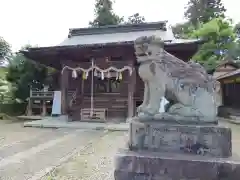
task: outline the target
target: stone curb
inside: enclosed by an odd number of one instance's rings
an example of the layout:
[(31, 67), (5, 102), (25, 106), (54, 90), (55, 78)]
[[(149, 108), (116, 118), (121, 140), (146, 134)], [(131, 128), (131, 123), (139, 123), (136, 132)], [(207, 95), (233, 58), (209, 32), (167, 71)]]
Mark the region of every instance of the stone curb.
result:
[(229, 123), (237, 125), (240, 125), (240, 121), (239, 120), (229, 119), (221, 119), (220, 121), (228, 122)]
[(225, 120), (228, 122), (232, 124), (239, 125), (240, 125), (240, 122), (236, 120)]
[(97, 130), (101, 130), (116, 131), (128, 131), (129, 127), (127, 123), (126, 126), (127, 127), (119, 127), (112, 125), (94, 126), (96, 127), (84, 126), (80, 127), (80, 126), (62, 125), (58, 125), (48, 124), (42, 125), (44, 124), (37, 124), (31, 123), (33, 124), (25, 123), (24, 122), (24, 127), (28, 127), (43, 128), (64, 128), (81, 129)]

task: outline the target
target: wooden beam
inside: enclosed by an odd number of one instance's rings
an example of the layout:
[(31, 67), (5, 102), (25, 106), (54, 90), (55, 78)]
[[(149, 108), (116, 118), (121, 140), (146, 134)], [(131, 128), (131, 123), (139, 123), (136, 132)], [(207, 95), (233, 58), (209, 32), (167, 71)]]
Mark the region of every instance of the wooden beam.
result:
[[(65, 115), (67, 114), (67, 110), (68, 106), (67, 101), (67, 96), (68, 90), (67, 92), (68, 87), (69, 71), (70, 70), (66, 69), (62, 72), (61, 76), (62, 74), (61, 79), (61, 102), (62, 114)], [(62, 64), (62, 68), (66, 65)]]
[[(130, 118), (134, 116), (135, 112), (134, 113), (135, 109), (134, 96), (135, 91), (136, 79), (136, 71), (134, 68), (133, 71), (131, 75), (130, 77), (129, 75), (128, 90), (128, 118)], [(133, 67), (133, 64), (131, 64), (131, 67)]]

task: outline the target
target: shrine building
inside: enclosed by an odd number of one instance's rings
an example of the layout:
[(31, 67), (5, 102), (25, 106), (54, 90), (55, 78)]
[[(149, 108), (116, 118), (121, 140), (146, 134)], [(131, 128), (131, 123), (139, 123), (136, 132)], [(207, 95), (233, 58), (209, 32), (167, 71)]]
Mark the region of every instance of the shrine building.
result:
[(166, 51), (180, 59), (187, 61), (197, 52), (199, 44), (201, 44), (201, 40), (190, 40), (176, 39), (173, 34), (171, 29), (167, 28), (167, 21), (146, 23), (139, 24), (123, 25), (70, 29), (68, 36), (63, 42), (55, 46), (30, 48), (21, 52), (26, 57), (36, 62), (57, 69), (54, 78), (54, 86), (52, 91), (37, 92), (31, 91), (29, 106), (30, 110), (34, 109), (34, 101), (37, 99), (45, 105), (41, 112), (45, 115), (50, 112), (51, 104), (46, 105), (46, 100), (53, 101), (53, 91), (59, 90), (61, 91), (61, 107), (63, 115), (68, 115), (69, 120), (78, 121), (98, 121), (102, 122), (117, 121), (125, 121), (126, 118), (134, 116), (136, 112), (136, 107), (142, 103), (143, 97), (144, 86), (142, 81), (138, 75), (137, 70), (138, 65), (136, 61), (134, 50), (134, 40), (141, 36), (146, 36), (155, 35), (163, 39), (165, 43), (164, 47)]

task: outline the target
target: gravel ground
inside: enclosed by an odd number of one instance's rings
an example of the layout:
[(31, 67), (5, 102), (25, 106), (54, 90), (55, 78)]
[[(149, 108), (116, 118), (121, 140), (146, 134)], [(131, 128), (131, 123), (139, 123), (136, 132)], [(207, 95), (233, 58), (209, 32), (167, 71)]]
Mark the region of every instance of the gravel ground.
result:
[(110, 132), (104, 136), (100, 139), (93, 143), (88, 148), (81, 151), (75, 156), (71, 160), (59, 167), (50, 175), (45, 176), (42, 180), (113, 180), (113, 167), (114, 169), (113, 162), (114, 156), (118, 149), (124, 147), (126, 143), (126, 133), (122, 132)]
[(36, 138), (48, 132), (49, 132), (53, 131), (49, 129), (37, 129), (37, 130), (33, 128), (23, 128), (23, 124), (22, 123), (18, 123), (6, 124), (6, 122), (4, 121), (0, 121), (0, 149), (3, 147), (9, 146), (9, 145), (20, 142), (25, 140), (29, 140), (30, 136), (31, 138), (36, 137)]
[[(58, 165), (61, 159), (69, 155), (74, 151), (78, 150), (78, 153), (76, 154), (66, 162), (59, 166), (50, 174), (43, 177), (42, 180), (113, 180), (113, 164), (114, 156), (119, 148), (124, 147), (127, 141), (126, 132), (111, 132), (67, 129), (47, 129), (23, 128), (20, 123), (10, 124), (5, 124), (0, 121), (0, 180), (33, 180), (35, 176), (47, 168)], [(238, 126), (226, 123), (221, 124), (231, 127), (233, 132), (233, 153), (239, 156), (240, 154), (240, 126)]]
[[(107, 132), (99, 131), (84, 130), (66, 129), (46, 129), (26, 128), (22, 128), (21, 124), (4, 124), (0, 122), (0, 138), (4, 140), (0, 147), (0, 180), (28, 180), (34, 177), (47, 168), (58, 165), (61, 159), (67, 156), (77, 149), (86, 147), (93, 141), (100, 139)], [(12, 139), (7, 137), (12, 136)]]
[(226, 122), (221, 122), (221, 124), (228, 127), (232, 129), (232, 143), (233, 155), (236, 156), (240, 157), (240, 125), (231, 124)]
[[(113, 180), (113, 175), (114, 167), (113, 162), (114, 156), (118, 149), (125, 146), (126, 141), (126, 133), (120, 132), (112, 132), (102, 137), (97, 143), (93, 143), (90, 147), (80, 152), (74, 157), (56, 169), (52, 174), (46, 176), (41, 180)], [(240, 156), (240, 127), (232, 124), (226, 123), (220, 123), (231, 128), (232, 128), (233, 138), (233, 151), (234, 155)]]

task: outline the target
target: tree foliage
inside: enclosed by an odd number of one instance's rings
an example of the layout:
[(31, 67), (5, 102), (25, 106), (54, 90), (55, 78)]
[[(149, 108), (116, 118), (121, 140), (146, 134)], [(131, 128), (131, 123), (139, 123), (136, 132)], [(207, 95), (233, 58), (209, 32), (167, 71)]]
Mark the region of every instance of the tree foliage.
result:
[(224, 56), (230, 52), (235, 46), (235, 42), (234, 41), (236, 37), (236, 34), (234, 33), (234, 29), (230, 21), (226, 20), (222, 18), (216, 18), (204, 24), (198, 29), (194, 31), (193, 32), (191, 37), (194, 38), (200, 38), (204, 40), (205, 42), (194, 57), (194, 61), (195, 60), (201, 63), (207, 67), (207, 68), (211, 68), (215, 67), (217, 63), (222, 60)]
[(179, 23), (173, 26), (172, 27), (173, 34), (174, 34), (176, 38), (180, 38), (187, 39), (191, 36), (192, 32), (196, 29), (190, 22), (186, 22), (184, 23)]
[(185, 11), (184, 15), (193, 25), (197, 25), (199, 22), (202, 23), (206, 23), (210, 21), (215, 18), (224, 18), (225, 16), (225, 14), (224, 14), (226, 10), (221, 1), (222, 0), (189, 0), (189, 1), (186, 7), (186, 11)]
[(146, 22), (145, 21), (145, 17), (140, 15), (139, 13), (136, 13), (128, 17), (128, 19), (126, 23), (129, 24), (138, 24)]
[[(34, 62), (27, 59), (21, 54), (15, 54), (12, 58), (7, 70), (7, 77), (6, 75), (7, 80), (11, 83), (13, 97), (15, 100), (26, 101), (29, 96), (30, 88), (37, 89), (39, 90), (43, 88), (45, 82), (48, 74), (48, 69), (42, 65), (39, 64)], [(26, 46), (22, 49), (24, 49), (28, 46)]]
[(208, 22), (215, 18), (224, 18), (225, 16), (224, 14), (226, 10), (223, 5), (222, 6), (221, 0), (207, 0), (209, 1), (203, 0), (190, 0), (185, 8), (186, 9), (184, 14), (185, 18), (187, 18), (188, 21), (184, 23), (176, 24), (176, 25), (172, 27), (174, 35), (179, 38), (188, 38), (190, 37), (192, 32), (201, 27), (201, 24), (207, 23)]
[(240, 45), (239, 41), (237, 37), (240, 33), (239, 29), (240, 25), (233, 26), (231, 20), (225, 18), (225, 12), (226, 10), (221, 1), (222, 0), (207, 0), (209, 1), (201, 0), (189, 0), (186, 10), (184, 14), (188, 21), (182, 24), (177, 24), (173, 27), (173, 31), (176, 37), (185, 38), (199, 38), (204, 40), (204, 42), (201, 46), (199, 50), (192, 59), (199, 62), (204, 65), (207, 69), (211, 69), (215, 67), (225, 56), (231, 57), (235, 59), (240, 57)]
[(124, 17), (121, 17), (114, 13), (113, 8), (113, 1), (109, 0), (96, 0), (95, 5), (95, 10), (94, 8), (95, 15), (95, 19), (89, 23), (91, 27), (96, 27), (108, 25), (128, 24), (137, 24), (145, 22), (145, 18), (138, 13), (135, 13), (127, 18), (127, 20), (124, 19)]
[(4, 61), (8, 60), (11, 53), (11, 48), (8, 42), (3, 39), (4, 38), (0, 36), (0, 65), (4, 64)]
[(236, 34), (239, 41), (240, 38), (240, 22), (236, 24), (235, 23), (234, 30)]
[(108, 25), (116, 25), (122, 22), (123, 22), (123, 17), (120, 17), (113, 12), (113, 2), (110, 0), (96, 0), (95, 7), (95, 19), (91, 22), (89, 24), (94, 27), (96, 27)]
[(5, 67), (6, 63), (6, 61), (8, 61), (11, 54), (11, 48), (8, 42), (6, 41), (1, 37), (0, 38), (0, 101), (9, 101), (11, 98), (11, 94), (9, 84), (7, 80), (6, 79), (6, 75), (7, 71)]
[(10, 103), (12, 100), (11, 88), (10, 84), (6, 79), (7, 72), (7, 68), (5, 67), (1, 67), (0, 70), (0, 102), (3, 103)]

